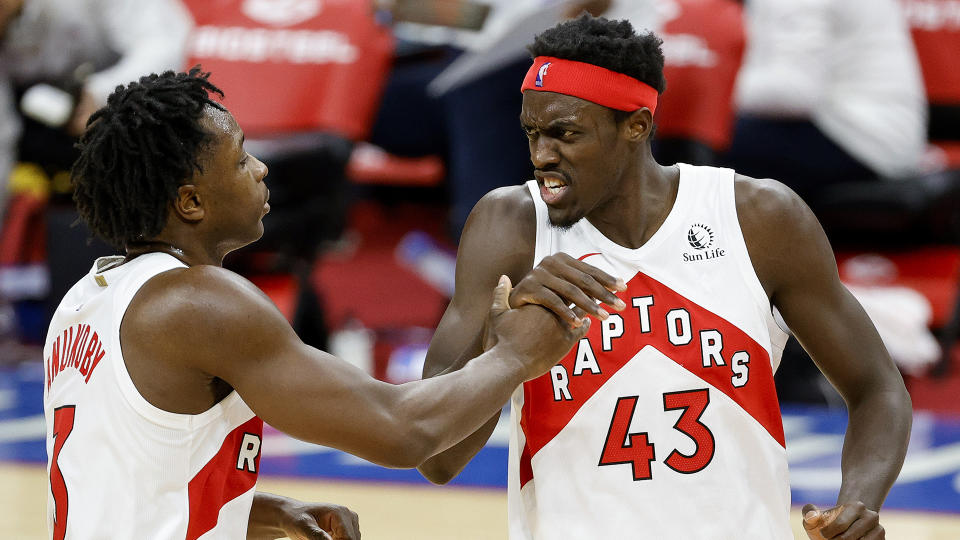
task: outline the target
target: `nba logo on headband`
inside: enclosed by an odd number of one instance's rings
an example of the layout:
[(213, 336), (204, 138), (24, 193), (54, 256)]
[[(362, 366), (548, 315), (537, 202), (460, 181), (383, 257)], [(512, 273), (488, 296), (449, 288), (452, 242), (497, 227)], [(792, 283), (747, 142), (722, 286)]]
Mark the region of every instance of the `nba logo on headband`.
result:
[(546, 62), (538, 70), (535, 83), (536, 87), (543, 87), (543, 80), (551, 63), (552, 62)]
[[(521, 86), (521, 92), (533, 91), (563, 94), (575, 97), (617, 110), (626, 111), (635, 111), (645, 107), (654, 114), (659, 98), (659, 92), (653, 87), (633, 77), (594, 64), (548, 56), (537, 56), (531, 65)], [(548, 68), (551, 76), (549, 85), (545, 84)]]

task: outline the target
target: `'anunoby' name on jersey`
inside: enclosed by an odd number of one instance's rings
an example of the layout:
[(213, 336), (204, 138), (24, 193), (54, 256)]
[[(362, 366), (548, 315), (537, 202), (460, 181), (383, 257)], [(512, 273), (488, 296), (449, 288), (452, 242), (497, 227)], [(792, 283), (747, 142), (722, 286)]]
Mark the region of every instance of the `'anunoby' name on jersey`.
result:
[(564, 252), (624, 279), (628, 290), (618, 294), (628, 308), (592, 325), (590, 331), (552, 371), (523, 385), (513, 394), (508, 503), (511, 539), (586, 538), (793, 539), (789, 524), (790, 499), (783, 429), (772, 377), (787, 337), (774, 320), (769, 301), (753, 269), (737, 220), (732, 170), (681, 165), (678, 198), (664, 223), (646, 244), (637, 249), (623, 248), (605, 237), (584, 218), (567, 231), (551, 227), (536, 182), (527, 183), (536, 206), (537, 234), (534, 265), (551, 253)]
[(47, 431), (47, 448), (50, 489), (48, 493), (48, 527), (53, 540), (98, 538), (181, 539), (245, 538), (258, 470), (263, 425), (235, 391), (204, 413), (192, 415), (170, 413), (152, 406), (139, 393), (127, 372), (120, 345), (119, 332), (124, 313), (135, 294), (151, 277), (185, 265), (164, 253), (149, 253), (121, 265), (122, 257), (99, 258), (89, 273), (71, 288), (54, 314), (44, 348), (45, 370), (44, 403)]

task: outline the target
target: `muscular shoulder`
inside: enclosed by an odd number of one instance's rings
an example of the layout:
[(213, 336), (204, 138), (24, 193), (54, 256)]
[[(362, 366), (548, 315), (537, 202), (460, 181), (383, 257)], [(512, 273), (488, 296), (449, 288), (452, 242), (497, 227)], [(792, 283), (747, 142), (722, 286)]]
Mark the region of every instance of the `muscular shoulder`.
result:
[(179, 321), (194, 316), (216, 316), (220, 314), (228, 315), (238, 307), (248, 307), (264, 299), (262, 293), (251, 283), (234, 272), (218, 267), (206, 265), (199, 265), (192, 267), (176, 269), (158, 275), (147, 282), (135, 296), (131, 304), (131, 308), (141, 309), (153, 314), (157, 320)]
[(748, 227), (752, 225), (768, 226), (771, 219), (779, 219), (798, 218), (808, 210), (801, 198), (787, 186), (773, 179), (758, 179), (738, 174), (735, 178), (735, 195), (738, 214), (742, 226)]
[(278, 318), (285, 323), (269, 299), (251, 283), (237, 274), (218, 267), (202, 265), (165, 272), (148, 281), (134, 297), (124, 317), (122, 328), (122, 337), (131, 339), (124, 346), (135, 343), (164, 343), (168, 353), (176, 355), (188, 350), (201, 361), (206, 350), (226, 352), (223, 348), (233, 342), (240, 345), (245, 337), (253, 338), (265, 328), (275, 326)]
[(467, 222), (469, 227), (471, 221), (485, 221), (503, 223), (504, 226), (514, 227), (527, 223), (535, 228), (535, 206), (529, 191), (525, 185), (500, 187), (487, 193), (474, 207)]
[(735, 195), (738, 218), (749, 253), (757, 274), (768, 293), (772, 296), (785, 274), (795, 272), (805, 264), (817, 262), (833, 262), (832, 252), (817, 218), (802, 199), (786, 185), (771, 179), (756, 179), (737, 174), (735, 181)]
[(461, 240), (458, 258), (470, 264), (477, 263), (481, 264), (494, 263), (497, 267), (496, 272), (506, 273), (516, 280), (516, 273), (528, 271), (532, 260), (536, 236), (536, 212), (533, 199), (524, 185), (499, 188), (488, 193), (475, 206), (467, 220)]

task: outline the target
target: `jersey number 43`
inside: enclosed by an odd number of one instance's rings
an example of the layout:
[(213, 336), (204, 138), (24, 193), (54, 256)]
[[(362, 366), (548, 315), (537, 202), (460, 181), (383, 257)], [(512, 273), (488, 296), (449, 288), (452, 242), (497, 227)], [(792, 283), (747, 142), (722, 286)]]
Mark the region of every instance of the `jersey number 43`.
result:
[[(686, 455), (673, 448), (664, 461), (665, 465), (679, 473), (690, 474), (703, 470), (712, 460), (715, 449), (715, 439), (710, 429), (699, 420), (709, 403), (709, 391), (705, 388), (700, 389), (667, 393), (663, 394), (664, 411), (683, 410), (673, 428), (692, 438), (696, 446), (692, 454)], [(651, 463), (656, 459), (655, 446), (649, 439), (647, 432), (628, 433), (639, 396), (628, 396), (618, 398), (598, 466), (628, 464), (632, 466), (633, 478), (636, 481), (652, 479)]]

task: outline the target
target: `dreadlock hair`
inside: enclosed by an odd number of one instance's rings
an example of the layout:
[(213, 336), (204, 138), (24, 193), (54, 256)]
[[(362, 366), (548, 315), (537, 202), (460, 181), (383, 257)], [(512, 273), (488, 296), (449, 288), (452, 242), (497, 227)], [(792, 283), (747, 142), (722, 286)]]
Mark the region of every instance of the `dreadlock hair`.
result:
[(223, 92), (207, 80), (209, 75), (196, 66), (186, 73), (169, 71), (145, 76), (125, 87), (119, 85), (108, 99), (107, 105), (93, 114), (87, 123), (87, 128), (77, 144), (80, 154), (71, 171), (74, 199), (81, 217), (94, 233), (121, 250), (132, 242), (155, 236), (165, 227), (170, 202), (175, 199), (179, 186), (195, 172), (203, 172), (199, 156), (213, 137), (200, 124), (205, 106), (225, 110), (220, 104), (211, 100), (210, 92), (223, 96)]
[[(630, 76), (652, 87), (662, 94), (667, 86), (663, 75), (664, 57), (661, 48), (662, 40), (651, 32), (637, 34), (628, 20), (609, 20), (603, 17), (594, 17), (586, 13), (575, 19), (561, 23), (537, 35), (528, 50), (533, 57), (547, 56), (588, 63)], [(630, 111), (614, 111), (615, 121), (620, 121), (630, 115)]]

